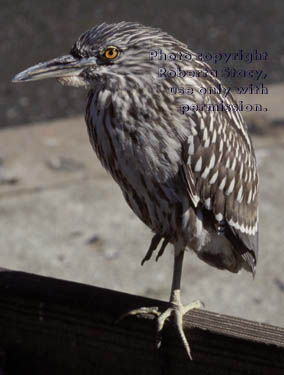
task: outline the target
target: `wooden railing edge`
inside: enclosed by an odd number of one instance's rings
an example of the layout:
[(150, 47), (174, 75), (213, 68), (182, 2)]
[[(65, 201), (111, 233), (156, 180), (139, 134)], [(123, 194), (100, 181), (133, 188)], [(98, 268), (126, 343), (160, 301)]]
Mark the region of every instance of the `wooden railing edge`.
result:
[(16, 271), (1, 269), (0, 274), (0, 365), (2, 357), (2, 367), (8, 374), (19, 373), (19, 369), (26, 369), (29, 373), (54, 374), (89, 374), (100, 373), (111, 374), (184, 374), (185, 368), (189, 369), (191, 374), (277, 374), (284, 374), (284, 329), (279, 327), (206, 311), (207, 310), (193, 310), (184, 317), (185, 332), (192, 350), (193, 361), (188, 360), (174, 328), (170, 323), (166, 325), (163, 335), (161, 349), (157, 350), (155, 344), (155, 320), (136, 317), (127, 318), (117, 324), (113, 324), (119, 316), (129, 310), (143, 306), (157, 306), (162, 310), (167, 307), (167, 303), (147, 298), (63, 280)]

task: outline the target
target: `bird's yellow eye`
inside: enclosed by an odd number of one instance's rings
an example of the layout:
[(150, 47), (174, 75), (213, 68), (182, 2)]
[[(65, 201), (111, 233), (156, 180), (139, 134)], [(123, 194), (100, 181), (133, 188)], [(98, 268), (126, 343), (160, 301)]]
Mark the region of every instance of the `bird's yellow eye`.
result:
[(118, 56), (119, 52), (117, 48), (115, 47), (108, 47), (104, 52), (103, 56), (107, 59), (110, 60), (114, 59)]

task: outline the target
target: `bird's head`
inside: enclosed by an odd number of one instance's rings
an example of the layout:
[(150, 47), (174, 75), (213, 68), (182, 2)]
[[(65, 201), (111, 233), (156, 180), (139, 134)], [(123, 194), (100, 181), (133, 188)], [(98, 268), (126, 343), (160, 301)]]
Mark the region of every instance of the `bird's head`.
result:
[(149, 54), (152, 49), (163, 48), (163, 52), (175, 50), (185, 47), (181, 42), (178, 46), (176, 40), (168, 34), (158, 29), (144, 26), (140, 24), (127, 22), (121, 22), (116, 24), (102, 24), (93, 28), (82, 34), (73, 46), (69, 54), (33, 66), (18, 74), (14, 77), (13, 82), (21, 82), (37, 80), (48, 78), (55, 78), (62, 84), (73, 86), (84, 86), (88, 88), (93, 88), (99, 85), (106, 86), (111, 90), (120, 89), (131, 86), (131, 82), (135, 85), (153, 84), (158, 76), (158, 61), (154, 61), (149, 58)]

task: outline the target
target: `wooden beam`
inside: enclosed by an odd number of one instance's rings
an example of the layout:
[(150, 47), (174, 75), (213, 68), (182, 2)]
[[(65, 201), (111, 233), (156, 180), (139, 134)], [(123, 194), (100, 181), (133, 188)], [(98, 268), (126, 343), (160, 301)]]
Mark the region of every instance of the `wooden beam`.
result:
[(220, 375), (227, 374), (284, 375), (284, 329), (276, 327), (201, 310), (190, 311), (184, 318), (185, 331), (191, 346), (193, 361), (188, 360), (174, 329), (170, 323), (164, 328), (162, 349), (158, 351), (155, 347), (155, 320), (151, 318), (128, 317), (117, 324), (113, 323), (119, 316), (129, 310), (144, 306), (157, 306), (161, 309), (165, 309), (168, 303), (72, 282), (20, 272), (1, 269), (0, 275), (0, 366), (5, 374), (18, 374), (22, 373), (35, 374), (121, 374), (125, 375), (148, 374), (185, 374)]

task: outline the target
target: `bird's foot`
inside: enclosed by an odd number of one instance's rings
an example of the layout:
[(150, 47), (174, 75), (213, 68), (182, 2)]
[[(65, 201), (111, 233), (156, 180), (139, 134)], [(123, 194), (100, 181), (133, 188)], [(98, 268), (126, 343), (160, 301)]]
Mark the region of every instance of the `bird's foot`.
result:
[(184, 332), (183, 327), (183, 316), (189, 311), (197, 308), (199, 309), (204, 307), (204, 303), (199, 300), (197, 300), (185, 306), (180, 303), (172, 302), (170, 307), (162, 313), (159, 316), (157, 320), (157, 343), (158, 349), (161, 345), (161, 333), (165, 322), (171, 315), (177, 328), (179, 336), (187, 353), (188, 357), (192, 360), (190, 346)]
[(172, 316), (176, 326), (178, 330), (179, 337), (181, 338), (183, 345), (187, 353), (188, 357), (192, 360), (190, 348), (189, 344), (183, 330), (183, 316), (189, 311), (196, 308), (203, 308), (204, 306), (203, 302), (197, 300), (185, 306), (183, 306), (180, 302), (172, 301), (170, 307), (163, 312), (159, 312), (158, 307), (144, 307), (137, 309), (131, 310), (120, 316), (116, 322), (120, 321), (128, 316), (143, 315), (154, 315), (157, 319), (157, 348), (159, 349), (161, 346), (161, 334), (166, 320)]

